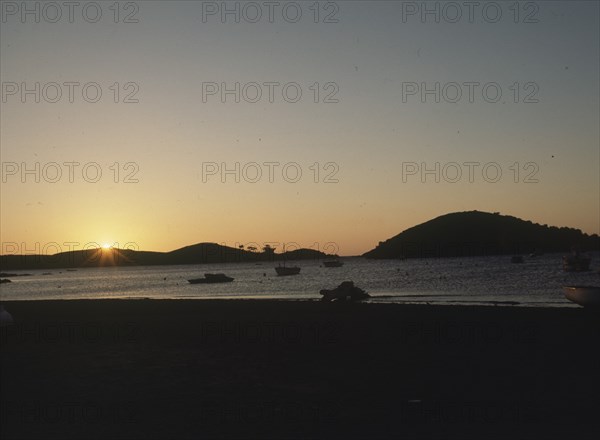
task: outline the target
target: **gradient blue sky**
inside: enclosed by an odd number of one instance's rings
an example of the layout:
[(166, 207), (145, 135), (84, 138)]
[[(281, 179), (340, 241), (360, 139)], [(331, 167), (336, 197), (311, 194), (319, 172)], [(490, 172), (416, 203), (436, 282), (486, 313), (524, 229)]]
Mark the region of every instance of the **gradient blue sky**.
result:
[[(74, 23), (21, 22), (18, 16), (3, 16), (0, 34), (0, 74), (3, 83), (98, 82), (103, 88), (103, 100), (91, 105), (76, 95), (74, 103), (21, 102), (19, 96), (9, 96), (1, 105), (1, 160), (5, 163), (96, 162), (102, 166), (103, 180), (90, 184), (76, 174), (73, 184), (64, 177), (58, 183), (22, 181), (19, 176), (2, 175), (0, 240), (25, 244), (29, 247), (50, 242), (134, 242), (143, 250), (169, 250), (195, 242), (212, 241), (233, 245), (237, 243), (294, 242), (306, 247), (335, 242), (341, 255), (359, 254), (409, 227), (448, 212), (468, 210), (498, 211), (544, 224), (575, 227), (590, 233), (600, 233), (600, 177), (599, 3), (595, 1), (536, 2), (538, 23), (514, 23), (510, 2), (498, 2), (504, 13), (499, 23), (488, 23), (476, 12), (474, 23), (423, 22), (413, 15), (403, 22), (403, 2), (339, 1), (338, 23), (313, 23), (309, 2), (300, 2), (304, 17), (297, 23), (289, 23), (276, 14), (274, 23), (223, 22), (213, 15), (203, 22), (201, 2), (138, 1), (137, 23), (114, 23), (108, 2), (101, 2), (104, 17), (97, 23), (88, 23), (76, 13)], [(287, 103), (278, 94), (274, 103), (223, 102), (217, 97), (202, 101), (202, 82), (298, 82), (305, 92), (299, 103)], [(496, 104), (486, 103), (478, 93), (474, 103), (421, 102), (417, 96), (402, 100), (402, 83), (470, 82), (501, 84), (504, 98)], [(272, 184), (265, 177), (257, 183), (222, 181), (216, 176), (202, 182), (202, 162), (248, 163), (297, 162), (304, 172), (300, 183), (288, 183), (277, 173)], [(497, 162), (504, 173), (499, 183), (486, 182), (479, 171), (472, 183), (465, 176), (457, 183), (422, 181), (418, 175), (402, 179), (403, 162), (428, 163)], [(110, 84), (136, 82), (138, 104), (113, 103)], [(136, 162), (138, 183), (113, 183), (110, 164)], [(313, 103), (309, 85), (336, 82), (338, 103)], [(337, 183), (314, 183), (310, 165), (316, 162), (338, 164)], [(536, 82), (538, 103), (514, 103), (510, 84)], [(515, 184), (510, 165), (535, 162), (537, 183), (524, 183), (524, 170)]]

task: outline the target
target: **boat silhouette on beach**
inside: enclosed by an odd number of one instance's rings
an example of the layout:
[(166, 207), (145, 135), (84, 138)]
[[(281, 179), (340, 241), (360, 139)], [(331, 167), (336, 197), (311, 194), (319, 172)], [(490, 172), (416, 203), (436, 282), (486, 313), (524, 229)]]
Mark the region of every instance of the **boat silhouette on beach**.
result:
[(337, 301), (341, 302), (346, 301), (360, 301), (371, 297), (370, 295), (362, 289), (354, 285), (354, 281), (344, 281), (334, 289), (323, 289), (319, 292), (322, 296), (321, 301), (328, 302), (332, 302)]

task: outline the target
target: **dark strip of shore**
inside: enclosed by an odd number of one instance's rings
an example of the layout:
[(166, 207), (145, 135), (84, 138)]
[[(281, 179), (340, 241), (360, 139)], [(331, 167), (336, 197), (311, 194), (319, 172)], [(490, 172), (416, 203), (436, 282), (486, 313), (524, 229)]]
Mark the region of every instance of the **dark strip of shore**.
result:
[(600, 314), (595, 310), (372, 304), (350, 304), (257, 300), (80, 300), (2, 302), (16, 322), (1, 329), (1, 439), (52, 439), (347, 438), (457, 438), (464, 439), (517, 438), (600, 438), (600, 402)]

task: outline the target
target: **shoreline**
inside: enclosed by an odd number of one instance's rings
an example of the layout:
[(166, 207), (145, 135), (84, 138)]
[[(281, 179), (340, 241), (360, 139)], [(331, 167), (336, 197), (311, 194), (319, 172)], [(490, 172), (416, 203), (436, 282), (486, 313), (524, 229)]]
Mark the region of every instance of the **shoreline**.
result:
[[(187, 296), (183, 297), (117, 297), (95, 298), (67, 298), (4, 300), (0, 299), (0, 304), (40, 302), (58, 302), (81, 301), (85, 302), (96, 301), (100, 302), (107, 301), (175, 301), (228, 302), (271, 302), (318, 303), (322, 303), (321, 299), (316, 297), (304, 298), (293, 297), (289, 298), (282, 297), (278, 298), (253, 296), (224, 296), (220, 297), (208, 296), (201, 297), (195, 296)], [(514, 301), (449, 301), (443, 302), (423, 301), (387, 302), (378, 300), (392, 298), (404, 298), (404, 296), (384, 295), (372, 295), (369, 299), (357, 302), (353, 304), (370, 304), (400, 306), (452, 307), (467, 307), (471, 308), (484, 307), (522, 308), (527, 309), (581, 309), (582, 307), (567, 300), (553, 303), (556, 305), (546, 305), (549, 303), (526, 303)]]
[(5, 301), (2, 305), (12, 314), (16, 324), (1, 328), (1, 438), (342, 438), (505, 438), (518, 432), (521, 438), (565, 438), (577, 428), (578, 438), (595, 438), (600, 432), (596, 413), (599, 391), (597, 340), (600, 330), (597, 312), (581, 308), (543, 308), (448, 306), (363, 303), (323, 303), (316, 301), (229, 300), (89, 300)]
[[(344, 280), (353, 280), (372, 295), (370, 302), (433, 304), (490, 305), (513, 305), (519, 307), (575, 307), (564, 296), (562, 286), (572, 284), (596, 284), (598, 275), (592, 271), (579, 273), (564, 273), (551, 254), (532, 259), (521, 265), (512, 264), (504, 258), (485, 261), (481, 258), (468, 263), (461, 259), (439, 260), (420, 263), (413, 261), (398, 263), (371, 263), (361, 258), (338, 269), (324, 269), (316, 262), (306, 265), (299, 276), (289, 280), (277, 277), (270, 266), (256, 266), (252, 264), (235, 264), (228, 268), (217, 265), (196, 268), (192, 266), (177, 266), (122, 268), (88, 268), (70, 272), (52, 273), (48, 276), (37, 273), (30, 277), (14, 278), (14, 282), (0, 287), (0, 301), (19, 300), (134, 298), (143, 297), (167, 299), (226, 299), (288, 300), (320, 300), (320, 289), (331, 289)], [(210, 286), (193, 286), (187, 280), (198, 276), (203, 272), (223, 272), (237, 280), (230, 284)]]

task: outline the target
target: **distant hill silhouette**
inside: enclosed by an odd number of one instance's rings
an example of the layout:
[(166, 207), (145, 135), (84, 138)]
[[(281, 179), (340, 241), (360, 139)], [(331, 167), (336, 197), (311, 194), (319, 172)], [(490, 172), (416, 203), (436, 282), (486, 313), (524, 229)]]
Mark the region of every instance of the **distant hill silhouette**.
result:
[(274, 249), (268, 248), (261, 251), (253, 251), (225, 246), (214, 243), (200, 243), (168, 252), (156, 252), (119, 249), (93, 249), (64, 252), (51, 255), (0, 255), (0, 270), (49, 269), (87, 267), (118, 266), (164, 265), (201, 264), (216, 263), (249, 262), (320, 259), (333, 257), (319, 251), (308, 249), (302, 249), (276, 254)]
[(451, 257), (511, 254), (521, 254), (537, 252), (569, 252), (572, 246), (576, 246), (583, 250), (600, 250), (600, 236), (581, 233), (578, 229), (540, 225), (511, 216), (475, 211), (446, 214), (411, 228), (379, 244), (376, 248), (364, 254), (364, 257), (376, 259), (399, 258)]

